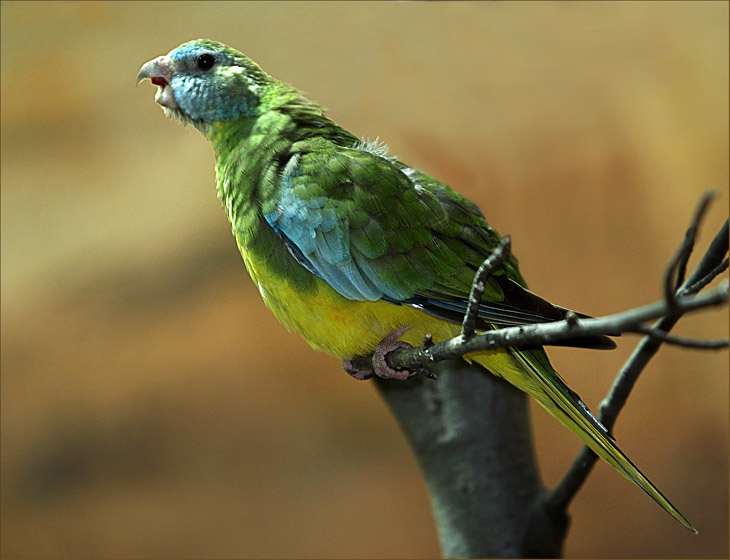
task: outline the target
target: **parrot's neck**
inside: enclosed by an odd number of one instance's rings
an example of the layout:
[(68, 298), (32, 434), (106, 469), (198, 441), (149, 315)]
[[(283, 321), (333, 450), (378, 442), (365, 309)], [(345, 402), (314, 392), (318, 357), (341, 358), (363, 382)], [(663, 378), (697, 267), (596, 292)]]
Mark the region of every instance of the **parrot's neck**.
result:
[(215, 124), (208, 132), (208, 138), (213, 146), (216, 158), (216, 182), (217, 192), (236, 236), (247, 245), (253, 242), (263, 222), (262, 205), (267, 196), (271, 197), (271, 190), (274, 186), (270, 172), (276, 168), (277, 160), (281, 158), (291, 144), (287, 137), (288, 119), (276, 113), (270, 112), (256, 118), (249, 117)]
[(312, 285), (314, 280), (311, 274), (294, 259), (274, 230), (263, 217), (275, 209), (278, 199), (279, 175), (285, 163), (307, 143), (298, 142), (307, 138), (322, 136), (340, 142), (337, 130), (343, 131), (332, 122), (320, 117), (327, 123), (310, 126), (283, 111), (268, 111), (260, 115), (232, 121), (216, 123), (206, 130), (206, 135), (213, 146), (216, 158), (216, 188), (249, 272), (261, 290), (272, 276), (287, 278), (301, 289)]

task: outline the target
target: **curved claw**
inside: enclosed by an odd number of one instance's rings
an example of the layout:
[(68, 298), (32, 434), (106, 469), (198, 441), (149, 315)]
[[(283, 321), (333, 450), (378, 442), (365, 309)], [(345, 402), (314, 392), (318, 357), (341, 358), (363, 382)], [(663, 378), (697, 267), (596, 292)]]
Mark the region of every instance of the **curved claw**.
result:
[(405, 342), (396, 340), (411, 328), (408, 325), (395, 330), (385, 337), (377, 346), (373, 354), (372, 360), (375, 374), (384, 379), (393, 379), (404, 380), (412, 376), (418, 373), (407, 370), (395, 370), (388, 365), (386, 359), (387, 354), (396, 349), (401, 348), (411, 347), (411, 345)]

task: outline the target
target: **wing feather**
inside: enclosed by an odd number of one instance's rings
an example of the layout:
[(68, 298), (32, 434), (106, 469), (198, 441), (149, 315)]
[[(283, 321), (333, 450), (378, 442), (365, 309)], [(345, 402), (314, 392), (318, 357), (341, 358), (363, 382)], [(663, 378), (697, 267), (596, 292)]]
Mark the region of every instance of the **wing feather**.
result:
[[(500, 240), (499, 234), (489, 227), (476, 206), (435, 180), (382, 154), (356, 147), (348, 148), (332, 145), (327, 150), (319, 140), (310, 152), (305, 140), (294, 145), (290, 157), (282, 163), (276, 207), (264, 217), (280, 236), (298, 262), (327, 282), (345, 298), (361, 301), (386, 300), (393, 303), (411, 305), (450, 322), (461, 323), (475, 271)], [(564, 319), (566, 310), (551, 304), (528, 291), (518, 270), (516, 260), (511, 254), (487, 281), (477, 326), (484, 329)], [(596, 337), (579, 345), (613, 347), (605, 338)]]

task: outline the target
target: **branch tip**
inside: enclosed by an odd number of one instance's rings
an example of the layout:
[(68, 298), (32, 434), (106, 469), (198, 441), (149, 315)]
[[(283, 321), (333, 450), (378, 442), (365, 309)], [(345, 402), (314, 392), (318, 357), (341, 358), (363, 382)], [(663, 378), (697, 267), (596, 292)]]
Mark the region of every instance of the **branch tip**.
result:
[(698, 229), (701, 222), (706, 213), (710, 203), (717, 194), (716, 190), (712, 189), (705, 192), (698, 203), (696, 207), (684, 238), (673, 256), (669, 261), (665, 275), (664, 284), (664, 289), (665, 299), (670, 309), (674, 310), (676, 306), (676, 297), (680, 291), (685, 281), (687, 264), (694, 248)]
[(507, 258), (511, 243), (511, 239), (508, 234), (500, 242), (491, 253), (491, 255), (484, 260), (477, 271), (474, 278), (468, 300), (468, 303), (462, 324), (461, 335), (464, 340), (469, 340), (475, 336), (476, 330), (476, 322), (478, 317), (479, 309), (485, 288), (487, 280), (498, 266)]

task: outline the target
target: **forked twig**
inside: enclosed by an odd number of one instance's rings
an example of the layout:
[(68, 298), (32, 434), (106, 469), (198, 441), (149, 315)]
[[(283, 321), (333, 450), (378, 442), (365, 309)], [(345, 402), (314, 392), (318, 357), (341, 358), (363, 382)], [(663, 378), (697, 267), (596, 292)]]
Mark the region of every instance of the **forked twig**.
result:
[(475, 335), (476, 329), (476, 322), (487, 279), (490, 277), (493, 272), (507, 257), (511, 242), (510, 236), (505, 236), (487, 259), (483, 261), (476, 274), (472, 285), (468, 300), (468, 304), (462, 324), (461, 335), (465, 340), (469, 340)]

